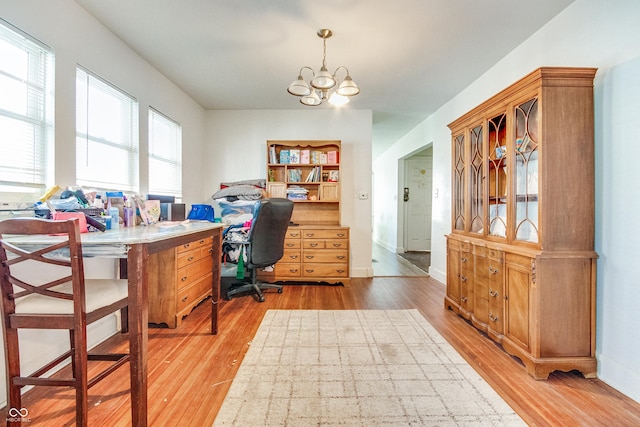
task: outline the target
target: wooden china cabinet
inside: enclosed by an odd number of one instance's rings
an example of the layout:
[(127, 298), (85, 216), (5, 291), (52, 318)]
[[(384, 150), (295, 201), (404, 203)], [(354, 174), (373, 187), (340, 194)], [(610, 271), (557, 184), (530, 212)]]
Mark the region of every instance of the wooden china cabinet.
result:
[(466, 319), (521, 360), (529, 374), (536, 379), (546, 379), (553, 370), (578, 370), (586, 377), (596, 377), (595, 342), (595, 284), (597, 255), (594, 251), (594, 127), (593, 80), (596, 68), (559, 68), (545, 67), (534, 71), (450, 124), (452, 135), (452, 232), (447, 237), (447, 278), (445, 306)]

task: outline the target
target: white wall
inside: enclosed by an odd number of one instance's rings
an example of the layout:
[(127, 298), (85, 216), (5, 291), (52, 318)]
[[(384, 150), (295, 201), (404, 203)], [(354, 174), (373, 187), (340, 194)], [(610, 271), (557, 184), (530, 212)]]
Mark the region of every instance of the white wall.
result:
[(266, 140), (341, 140), (341, 224), (350, 227), (351, 277), (372, 277), (371, 242), (371, 198), (361, 200), (354, 197), (354, 191), (371, 193), (371, 168), (372, 114), (370, 110), (352, 110), (344, 109), (326, 110), (226, 111), (208, 111), (206, 122), (206, 142), (203, 156), (207, 164), (203, 176), (205, 187), (201, 200), (207, 200), (218, 190), (221, 182), (266, 178)]
[[(637, 131), (640, 126), (640, 116), (637, 105), (640, 93), (640, 3), (636, 0), (578, 0), (550, 22), (374, 161), (377, 181), (397, 181), (397, 173), (387, 167), (430, 141), (434, 141), (434, 190), (439, 189), (439, 197), (433, 203), (433, 242), (430, 274), (441, 281), (446, 281), (445, 234), (450, 233), (450, 155), (450, 135), (447, 124), (536, 68), (542, 66), (583, 66), (599, 68), (595, 81), (596, 156), (596, 250), (599, 255), (597, 279), (597, 353), (599, 378), (636, 400), (640, 402), (640, 318), (637, 306), (640, 296), (637, 278), (640, 274), (640, 266), (637, 262), (640, 251), (631, 239), (640, 235), (639, 223), (629, 215), (640, 211), (639, 185), (640, 175), (634, 156), (638, 142)], [(374, 224), (374, 235), (392, 238), (396, 220), (391, 205), (385, 211), (376, 203), (376, 218), (390, 220)]]

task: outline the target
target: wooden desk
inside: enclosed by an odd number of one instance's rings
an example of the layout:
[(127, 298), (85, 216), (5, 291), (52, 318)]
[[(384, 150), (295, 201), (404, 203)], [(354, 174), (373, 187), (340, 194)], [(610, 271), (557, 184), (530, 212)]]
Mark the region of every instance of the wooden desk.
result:
[[(202, 238), (212, 237), (212, 255), (214, 259), (212, 270), (212, 293), (211, 334), (217, 334), (218, 306), (220, 291), (220, 269), (222, 224), (197, 221), (174, 227), (142, 226), (82, 234), (83, 257), (98, 257), (127, 258), (128, 262), (129, 316), (128, 320), (130, 349), (131, 397), (132, 425), (138, 427), (147, 426), (147, 397), (148, 303), (148, 279), (149, 273), (147, 264), (149, 255)], [(42, 237), (17, 237), (11, 239), (14, 243), (37, 244), (42, 241)], [(56, 236), (46, 236), (47, 242), (55, 241)]]

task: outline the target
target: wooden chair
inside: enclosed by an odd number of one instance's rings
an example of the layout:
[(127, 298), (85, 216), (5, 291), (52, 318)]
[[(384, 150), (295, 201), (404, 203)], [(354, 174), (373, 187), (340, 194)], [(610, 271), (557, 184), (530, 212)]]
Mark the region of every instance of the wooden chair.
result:
[[(0, 260), (2, 267), (0, 282), (2, 298), (2, 320), (7, 369), (7, 410), (15, 409), (21, 411), (21, 389), (25, 386), (66, 386), (76, 388), (76, 426), (86, 426), (88, 417), (88, 389), (130, 360), (128, 354), (89, 354), (87, 346), (87, 325), (118, 310), (123, 314), (122, 325), (125, 332), (127, 323), (128, 296), (127, 281), (119, 279), (85, 279), (78, 219), (59, 221), (31, 218), (17, 218), (0, 221)], [(70, 350), (28, 376), (21, 373), (18, 329), (68, 329), (70, 334)], [(59, 235), (50, 246), (9, 242), (8, 235), (52, 235)], [(71, 358), (72, 378), (60, 378), (60, 373), (48, 378), (42, 376)], [(88, 361), (111, 361), (93, 378), (88, 378)], [(47, 271), (46, 280), (38, 276), (39, 271)], [(52, 276), (58, 277), (49, 281)]]

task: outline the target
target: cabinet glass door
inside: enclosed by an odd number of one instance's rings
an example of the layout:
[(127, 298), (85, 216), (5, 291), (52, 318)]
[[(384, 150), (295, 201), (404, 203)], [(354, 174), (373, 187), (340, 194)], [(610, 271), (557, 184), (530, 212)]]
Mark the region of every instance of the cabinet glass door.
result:
[(493, 236), (506, 237), (507, 223), (507, 171), (506, 130), (506, 114), (501, 114), (489, 120), (487, 124), (488, 130), (488, 158), (489, 194), (488, 200), (489, 206), (489, 234)]
[(470, 144), (470, 187), (471, 191), (470, 208), (470, 231), (474, 233), (484, 234), (484, 176), (483, 131), (483, 126), (479, 125), (471, 129), (469, 134)]
[(516, 217), (515, 230), (515, 240), (539, 243), (538, 226), (538, 159), (540, 142), (538, 131), (538, 98), (533, 98), (515, 108), (515, 144), (514, 148), (516, 173), (515, 181), (516, 199), (515, 213)]
[(453, 152), (454, 165), (453, 170), (453, 190), (454, 210), (453, 214), (454, 222), (453, 226), (455, 230), (464, 231), (465, 225), (465, 220), (464, 215), (465, 205), (464, 196), (465, 192), (464, 181), (465, 166), (464, 149), (464, 135), (460, 135), (454, 137)]

